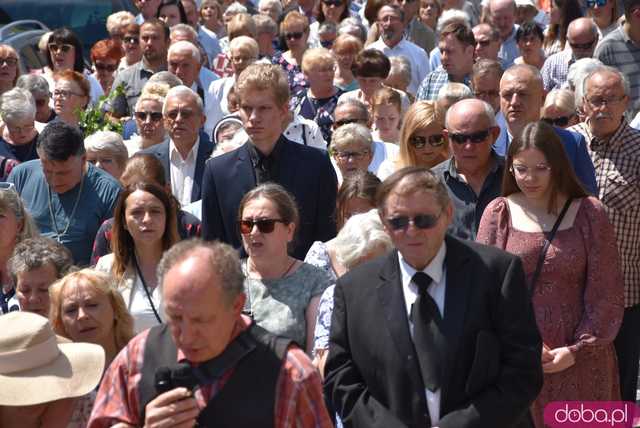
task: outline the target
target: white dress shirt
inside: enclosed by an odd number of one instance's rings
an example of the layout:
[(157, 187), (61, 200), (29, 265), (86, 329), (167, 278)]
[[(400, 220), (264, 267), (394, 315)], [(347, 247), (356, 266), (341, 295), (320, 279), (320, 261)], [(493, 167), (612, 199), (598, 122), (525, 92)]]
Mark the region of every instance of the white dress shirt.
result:
[(169, 158), (172, 194), (180, 202), (181, 206), (185, 206), (191, 203), (191, 197), (195, 173), (196, 160), (200, 141), (199, 136), (185, 159), (182, 156), (171, 139), (169, 145)]
[[(443, 241), (436, 255), (423, 271), (433, 280), (428, 289), (428, 293), (435, 301), (442, 317), (444, 317), (444, 309), (446, 285), (446, 271), (444, 263), (446, 254), (446, 245)], [(417, 271), (406, 262), (400, 253), (398, 253), (402, 285), (410, 331), (411, 336), (413, 337), (413, 324), (410, 318), (411, 310), (412, 306), (417, 298), (418, 292), (417, 286), (411, 280), (413, 276)], [(433, 392), (425, 388), (427, 404), (431, 421), (431, 426), (436, 426), (440, 419), (441, 388)]]
[(235, 76), (229, 76), (217, 80), (211, 83), (207, 90), (207, 92), (211, 94), (218, 103), (221, 111), (223, 115), (227, 115), (230, 113), (228, 109), (228, 103), (227, 98), (229, 93), (235, 82)]
[[(204, 131), (209, 137), (212, 142), (213, 140), (213, 131), (216, 125), (224, 116), (220, 107), (220, 103), (207, 88), (214, 84), (218, 80), (210, 81), (209, 86), (201, 86), (204, 98), (203, 102), (204, 106), (205, 123), (203, 127)], [(190, 88), (197, 94), (198, 92), (198, 83), (194, 82)]]
[(415, 96), (420, 84), (431, 70), (428, 55), (421, 47), (403, 38), (398, 44), (393, 47), (387, 46), (381, 38), (366, 48), (378, 49), (388, 57), (403, 56), (407, 58), (411, 65), (411, 82), (406, 90)]

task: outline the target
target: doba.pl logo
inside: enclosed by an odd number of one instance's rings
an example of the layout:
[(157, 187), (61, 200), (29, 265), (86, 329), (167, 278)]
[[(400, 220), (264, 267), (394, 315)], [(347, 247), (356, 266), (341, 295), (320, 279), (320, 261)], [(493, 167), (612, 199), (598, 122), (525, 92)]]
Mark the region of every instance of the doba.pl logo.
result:
[(640, 426), (640, 409), (634, 403), (618, 401), (558, 401), (549, 403), (545, 408), (544, 415), (544, 421), (547, 426), (554, 428), (630, 428)]

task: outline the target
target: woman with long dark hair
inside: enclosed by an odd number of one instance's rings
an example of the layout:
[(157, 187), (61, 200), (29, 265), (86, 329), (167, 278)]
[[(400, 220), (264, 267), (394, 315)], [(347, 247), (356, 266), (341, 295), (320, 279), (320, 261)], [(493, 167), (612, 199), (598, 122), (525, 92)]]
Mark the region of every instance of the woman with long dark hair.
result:
[(577, 0), (551, 0), (550, 22), (546, 32), (543, 47), (545, 54), (548, 57), (553, 54), (561, 51), (565, 49), (567, 32), (569, 24), (574, 20), (583, 16), (580, 6)]

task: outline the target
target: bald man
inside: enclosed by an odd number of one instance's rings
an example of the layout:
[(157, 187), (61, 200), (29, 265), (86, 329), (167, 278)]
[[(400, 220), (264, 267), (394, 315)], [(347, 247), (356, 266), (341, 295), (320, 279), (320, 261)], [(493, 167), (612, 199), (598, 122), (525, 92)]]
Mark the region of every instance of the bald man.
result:
[(500, 50), (498, 54), (502, 61), (504, 69), (511, 66), (516, 58), (520, 56), (520, 52), (515, 39), (515, 35), (518, 27), (515, 23), (517, 7), (514, 0), (490, 0), (489, 5), (489, 10), (491, 23), (499, 32), (502, 43)]
[(583, 58), (588, 58), (592, 57), (599, 39), (597, 26), (591, 18), (578, 18), (570, 23), (567, 33), (567, 41), (570, 47), (547, 58), (541, 71), (544, 84), (544, 90), (548, 92), (553, 89), (561, 88), (566, 81), (569, 67), (576, 61)]
[[(494, 148), (498, 154), (504, 156), (512, 139), (519, 135), (527, 124), (540, 120), (540, 113), (545, 97), (542, 78), (539, 71), (534, 67), (522, 64), (513, 66), (505, 71), (500, 82), (500, 108), (505, 117), (507, 126), (507, 135), (496, 142)], [(582, 135), (555, 126), (554, 129), (563, 142), (567, 154), (578, 177), (587, 191), (592, 194), (596, 194), (595, 170), (587, 149), (586, 141)]]

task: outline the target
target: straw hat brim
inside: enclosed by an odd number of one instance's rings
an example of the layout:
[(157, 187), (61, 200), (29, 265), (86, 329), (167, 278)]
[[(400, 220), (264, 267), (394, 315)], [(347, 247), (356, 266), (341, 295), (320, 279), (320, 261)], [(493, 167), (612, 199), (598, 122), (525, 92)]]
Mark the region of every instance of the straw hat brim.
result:
[(103, 373), (105, 361), (104, 349), (99, 345), (84, 343), (58, 343), (60, 354), (50, 363), (36, 368), (7, 374), (0, 374), (0, 406), (25, 406), (39, 404), (66, 398), (83, 396), (88, 393), (97, 386)]

